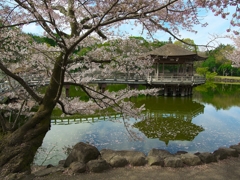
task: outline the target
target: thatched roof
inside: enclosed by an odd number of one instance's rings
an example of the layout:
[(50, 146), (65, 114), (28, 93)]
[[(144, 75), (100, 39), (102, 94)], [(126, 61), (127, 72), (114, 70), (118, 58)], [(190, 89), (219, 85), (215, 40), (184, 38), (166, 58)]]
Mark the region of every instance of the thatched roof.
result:
[(163, 56), (183, 56), (194, 55), (197, 53), (192, 52), (181, 47), (177, 45), (173, 44), (167, 44), (165, 45), (160, 47), (148, 53), (148, 54), (152, 55)]
[(162, 56), (164, 59), (174, 57), (178, 57), (182, 59), (191, 59), (192, 61), (205, 60), (207, 57), (200, 56), (194, 52), (190, 51), (179, 46), (174, 44), (167, 44), (165, 45), (160, 47), (154, 50), (147, 53), (147, 55), (156, 56), (161, 58)]

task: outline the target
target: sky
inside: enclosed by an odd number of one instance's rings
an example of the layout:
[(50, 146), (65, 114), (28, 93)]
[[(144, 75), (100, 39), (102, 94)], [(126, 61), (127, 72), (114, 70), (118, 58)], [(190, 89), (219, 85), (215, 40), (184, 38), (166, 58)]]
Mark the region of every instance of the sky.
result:
[[(199, 32), (197, 33), (192, 33), (184, 30), (180, 30), (180, 33), (181, 37), (179, 38), (189, 38), (193, 40), (194, 40), (195, 44), (200, 45), (205, 45), (215, 37), (213, 36), (220, 36), (231, 35), (231, 33), (227, 33), (227, 29), (229, 28), (230, 24), (230, 19), (231, 17), (229, 15), (228, 19), (223, 19), (219, 16), (214, 16), (212, 12), (208, 12), (207, 16), (204, 17), (203, 22), (207, 22), (208, 26), (206, 27), (196, 26), (193, 28)], [(130, 35), (139, 36), (143, 36), (145, 39), (145, 35), (141, 33), (141, 28), (140, 26), (134, 27), (134, 28), (127, 25), (123, 25), (120, 29), (123, 33), (127, 32), (130, 37)], [(42, 35), (43, 33), (42, 29), (33, 24), (29, 24), (31, 25), (24, 26), (23, 29), (24, 32), (33, 33), (33, 34)], [(210, 45), (214, 47), (217, 47), (220, 43), (225, 44), (233, 44), (233, 43), (230, 39), (226, 38), (218, 38), (217, 40), (213, 41)], [(168, 41), (170, 36), (170, 35), (162, 31), (160, 31), (154, 35), (154, 38), (160, 41)], [(173, 38), (171, 40), (175, 41)]]

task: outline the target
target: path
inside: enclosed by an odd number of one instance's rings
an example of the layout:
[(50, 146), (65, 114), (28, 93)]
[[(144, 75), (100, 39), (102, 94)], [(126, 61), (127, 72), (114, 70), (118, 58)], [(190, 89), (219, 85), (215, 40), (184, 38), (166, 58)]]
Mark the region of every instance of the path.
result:
[(132, 167), (118, 168), (107, 171), (103, 173), (92, 173), (86, 174), (88, 173), (81, 174), (74, 176), (65, 175), (58, 173), (53, 174), (43, 177), (37, 177), (33, 180), (159, 180), (217, 180), (235, 180), (240, 179), (240, 157), (238, 158), (231, 158), (215, 163), (207, 164), (199, 166), (179, 168), (153, 167)]

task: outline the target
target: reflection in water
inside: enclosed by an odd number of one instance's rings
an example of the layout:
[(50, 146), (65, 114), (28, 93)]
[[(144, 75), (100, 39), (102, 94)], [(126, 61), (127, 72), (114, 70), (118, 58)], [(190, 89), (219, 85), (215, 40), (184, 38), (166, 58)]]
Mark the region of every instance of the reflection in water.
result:
[(172, 117), (168, 117), (164, 118), (153, 118), (144, 120), (135, 124), (134, 127), (136, 127), (142, 132), (149, 138), (153, 138), (151, 139), (157, 138), (162, 141), (164, 141), (167, 146), (170, 140), (192, 141), (200, 132), (204, 130), (203, 128), (192, 123), (191, 122), (180, 119), (176, 119)]
[[(145, 120), (135, 123), (134, 126), (142, 132), (149, 138), (153, 139), (157, 138), (162, 141), (163, 141), (167, 146), (170, 140), (175, 141), (175, 140), (186, 141), (192, 141), (200, 132), (204, 130), (201, 126), (198, 126), (192, 123), (192, 118), (204, 112), (204, 107), (201, 103), (193, 102), (191, 98), (166, 98), (160, 97), (158, 98), (149, 98), (144, 101), (146, 105), (147, 110)], [(141, 104), (142, 102), (138, 102)]]
[(198, 101), (202, 103), (212, 104), (217, 110), (224, 109), (229, 109), (233, 106), (237, 106), (240, 107), (240, 85), (234, 84), (216, 84), (209, 82), (205, 84), (200, 86), (197, 86), (194, 90), (193, 98)]
[(131, 99), (139, 106), (146, 103), (145, 119), (139, 123), (133, 118), (128, 122), (132, 127), (132, 131), (142, 137), (142, 141), (134, 141), (130, 138), (125, 126), (122, 122), (122, 117), (118, 115), (114, 115), (110, 118), (105, 117), (89, 117), (67, 120), (67, 119), (52, 121), (52, 127), (45, 137), (42, 146), (42, 150), (36, 156), (35, 163), (41, 164), (44, 160), (44, 164), (51, 164), (56, 165), (59, 160), (67, 158), (63, 152), (63, 148), (72, 146), (81, 141), (90, 143), (95, 146), (100, 150), (106, 148), (117, 150), (125, 150), (130, 149), (142, 151), (146, 154), (153, 148), (165, 149), (172, 153), (179, 151), (187, 151), (193, 153), (198, 152), (211, 152), (222, 146), (228, 147), (230, 145), (239, 143), (240, 135), (240, 106), (240, 96), (239, 94), (240, 86), (231, 86), (231, 89), (224, 85), (224, 91), (217, 86), (213, 90), (212, 87), (206, 91), (194, 92), (193, 98), (189, 97), (158, 97), (136, 98)]

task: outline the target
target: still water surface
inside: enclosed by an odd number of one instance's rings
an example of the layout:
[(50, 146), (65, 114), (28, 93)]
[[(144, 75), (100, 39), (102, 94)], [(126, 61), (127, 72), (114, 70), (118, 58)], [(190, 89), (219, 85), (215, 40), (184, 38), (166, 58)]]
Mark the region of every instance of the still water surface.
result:
[(35, 159), (35, 164), (51, 164), (56, 165), (58, 161), (66, 158), (65, 150), (79, 142), (86, 142), (95, 146), (100, 150), (106, 148), (117, 150), (138, 150), (147, 154), (152, 148), (166, 149), (172, 153), (179, 151), (198, 152), (211, 152), (220, 147), (240, 143), (240, 85), (235, 85), (208, 84), (195, 88), (193, 97), (152, 97), (132, 99), (138, 105), (145, 104), (147, 111), (144, 113), (146, 118), (140, 122), (133, 119), (127, 121), (131, 126), (126, 128), (120, 116), (116, 116), (116, 118), (98, 118), (80, 121), (79, 119), (56, 123), (53, 121), (51, 129), (47, 134), (42, 145)]

